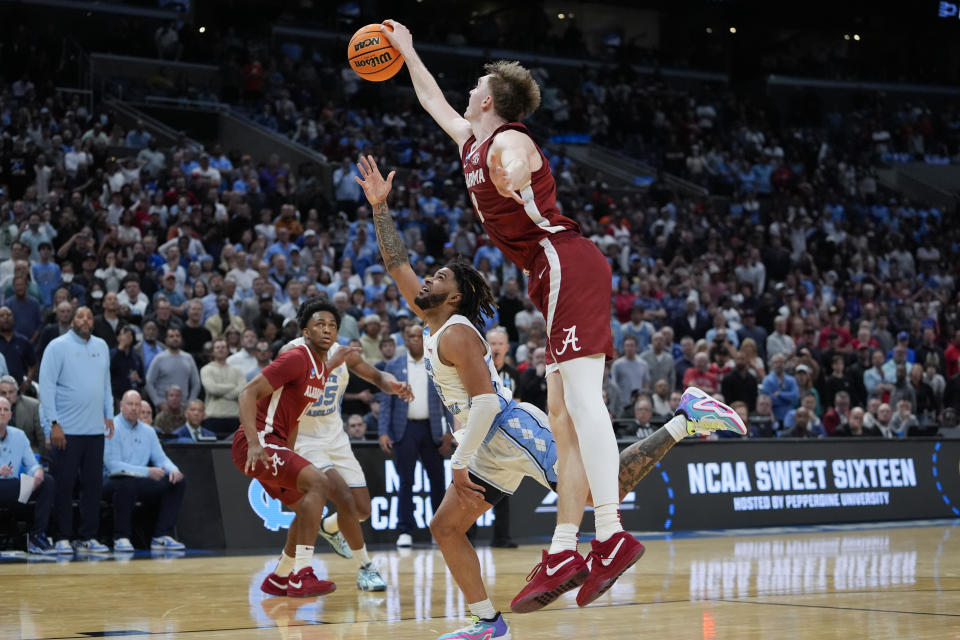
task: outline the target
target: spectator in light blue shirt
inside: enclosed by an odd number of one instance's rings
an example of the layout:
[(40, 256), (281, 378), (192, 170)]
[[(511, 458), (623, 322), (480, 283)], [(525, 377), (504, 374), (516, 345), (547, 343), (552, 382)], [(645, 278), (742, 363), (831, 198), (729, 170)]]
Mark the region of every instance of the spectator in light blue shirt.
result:
[(787, 413), (792, 409), (799, 399), (799, 388), (795, 378), (785, 372), (786, 357), (779, 353), (772, 356), (770, 363), (772, 371), (763, 379), (761, 391), (771, 397), (774, 415), (778, 421), (782, 423)]
[(33, 523), (28, 535), (28, 552), (45, 554), (53, 552), (53, 546), (47, 541), (46, 532), (52, 510), (55, 493), (55, 483), (52, 475), (45, 475), (34, 455), (28, 438), (22, 430), (8, 425), (12, 415), (10, 403), (0, 395), (0, 506), (7, 508), (17, 506), (20, 490), (20, 473), (34, 476), (31, 498), (35, 501)]
[(151, 549), (181, 549), (185, 546), (172, 537), (178, 513), (184, 497), (185, 483), (181, 472), (165, 453), (153, 428), (139, 421), (142, 398), (138, 392), (130, 390), (123, 395), (120, 405), (122, 411), (114, 417), (115, 430), (114, 437), (104, 442), (103, 471), (107, 478), (104, 484), (104, 497), (112, 499), (114, 510), (114, 551), (133, 551), (130, 537), (134, 504), (138, 501), (157, 503), (157, 519), (151, 543)]
[(69, 541), (73, 534), (73, 491), (77, 476), (81, 475), (79, 540), (77, 550), (94, 553), (106, 553), (109, 549), (94, 539), (99, 523), (99, 509), (101, 497), (104, 431), (110, 438), (113, 434), (113, 402), (108, 348), (104, 340), (92, 335), (93, 315), (88, 307), (80, 307), (74, 315), (70, 331), (51, 341), (45, 350), (39, 373), (39, 391), (41, 424), (52, 445), (52, 468), (58, 479), (56, 498), (57, 520), (57, 552), (72, 553)]

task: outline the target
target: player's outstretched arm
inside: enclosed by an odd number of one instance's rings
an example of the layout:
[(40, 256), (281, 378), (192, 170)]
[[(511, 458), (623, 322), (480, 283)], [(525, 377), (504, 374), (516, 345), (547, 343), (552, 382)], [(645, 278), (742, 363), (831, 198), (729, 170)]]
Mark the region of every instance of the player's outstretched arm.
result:
[(362, 188), (371, 205), (378, 243), (385, 266), (397, 285), (400, 292), (413, 312), (423, 319), (423, 312), (414, 302), (422, 284), (410, 265), (408, 252), (400, 235), (393, 223), (386, 201), (387, 196), (392, 188), (392, 182), (396, 172), (391, 170), (386, 179), (381, 175), (373, 156), (362, 157), (357, 165), (362, 177), (355, 178)]
[(350, 372), (373, 384), (387, 394), (396, 395), (402, 399), (409, 401), (413, 399), (412, 390), (408, 382), (400, 382), (391, 374), (373, 367), (363, 359), (361, 353), (356, 353), (345, 359)]
[(418, 99), (423, 107), (448, 135), (461, 147), (472, 134), (470, 123), (453, 109), (446, 100), (441, 89), (416, 52), (413, 46), (411, 33), (407, 27), (393, 20), (385, 20), (385, 24), (393, 28), (383, 28), (384, 35), (404, 57)]

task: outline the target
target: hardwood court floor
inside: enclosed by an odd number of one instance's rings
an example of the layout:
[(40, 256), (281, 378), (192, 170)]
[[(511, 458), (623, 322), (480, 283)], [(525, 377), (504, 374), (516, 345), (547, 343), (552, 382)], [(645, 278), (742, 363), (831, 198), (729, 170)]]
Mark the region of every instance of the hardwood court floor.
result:
[[(849, 639), (858, 638), (960, 639), (960, 521), (912, 527), (777, 533), (650, 539), (645, 557), (604, 596), (586, 609), (577, 609), (572, 592), (544, 611), (508, 616), (514, 640), (568, 638), (684, 638), (711, 639), (786, 638)], [(273, 566), (274, 556), (194, 557), (97, 561), (0, 563), (0, 638), (59, 640), (118, 636), (155, 639), (236, 640), (431, 639), (462, 625), (464, 604), (436, 549), (416, 549), (402, 556), (395, 550), (374, 553), (390, 586), (384, 594), (360, 594), (354, 586), (354, 563), (323, 552), (314, 563), (318, 573), (338, 580), (339, 589), (327, 597), (302, 600), (263, 597), (257, 587)], [(495, 606), (507, 609), (540, 551), (530, 546), (514, 550), (480, 549), (480, 557)]]

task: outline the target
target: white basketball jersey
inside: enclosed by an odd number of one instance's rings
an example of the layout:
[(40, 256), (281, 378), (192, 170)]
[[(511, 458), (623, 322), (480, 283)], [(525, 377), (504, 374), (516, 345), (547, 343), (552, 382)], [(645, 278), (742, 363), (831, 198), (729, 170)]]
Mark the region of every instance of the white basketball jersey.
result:
[(427, 370), (433, 381), (441, 401), (445, 405), (452, 415), (465, 425), (469, 417), (470, 399), (460, 379), (455, 367), (442, 363), (438, 354), (438, 348), (440, 337), (447, 328), (456, 324), (462, 324), (468, 326), (479, 336), (485, 347), (485, 359), (495, 393), (508, 403), (512, 398), (512, 392), (504, 387), (494, 365), (491, 350), (482, 335), (466, 317), (455, 313), (434, 335), (430, 335), (429, 328), (424, 328), (424, 345)]
[[(344, 430), (341, 412), (341, 404), (350, 376), (348, 366), (344, 363), (331, 371), (324, 387), (323, 395), (316, 401), (307, 407), (299, 420), (299, 436), (318, 438), (329, 438), (337, 435)], [(300, 336), (289, 343), (293, 345), (300, 345), (305, 344), (305, 338)], [(328, 352), (328, 357), (336, 352), (341, 346), (335, 342)]]

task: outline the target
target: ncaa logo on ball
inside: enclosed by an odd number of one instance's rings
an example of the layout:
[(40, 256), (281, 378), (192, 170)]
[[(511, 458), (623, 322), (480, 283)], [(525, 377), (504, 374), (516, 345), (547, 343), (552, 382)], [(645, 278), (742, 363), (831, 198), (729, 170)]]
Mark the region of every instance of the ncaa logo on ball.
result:
[(354, 44), (354, 51), (359, 51), (367, 47), (380, 44), (381, 40), (380, 36), (375, 36)]

